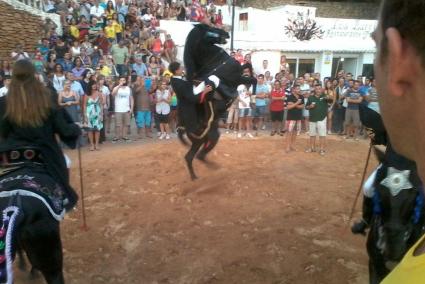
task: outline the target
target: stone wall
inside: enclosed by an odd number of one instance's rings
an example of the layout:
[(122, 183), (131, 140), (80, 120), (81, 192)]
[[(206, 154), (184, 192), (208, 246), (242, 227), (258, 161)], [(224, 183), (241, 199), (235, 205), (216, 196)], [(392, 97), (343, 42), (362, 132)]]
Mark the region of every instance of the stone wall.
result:
[(245, 0), (245, 7), (253, 7), (263, 9), (290, 4), (291, 5), (300, 5), (313, 7), (317, 7), (316, 17), (334, 18), (340, 18), (363, 19), (377, 19), (378, 12), (379, 8), (379, 4), (373, 3), (365, 3), (343, 2), (321, 2), (317, 1), (297, 0)]
[(14, 7), (2, 1), (0, 1), (0, 53), (0, 60), (5, 59), (10, 60), (10, 53), (18, 43), (23, 44), (25, 52), (32, 52), (41, 37), (41, 28), (42, 18), (25, 11), (15, 9)]

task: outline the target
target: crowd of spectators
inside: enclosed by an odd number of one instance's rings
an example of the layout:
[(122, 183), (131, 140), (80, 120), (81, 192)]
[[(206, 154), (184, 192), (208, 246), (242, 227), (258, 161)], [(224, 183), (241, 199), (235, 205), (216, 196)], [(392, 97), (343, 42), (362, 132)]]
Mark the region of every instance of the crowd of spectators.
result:
[(113, 1), (83, 0), (76, 1), (46, 0), (42, 2), (44, 11), (48, 13), (56, 13), (60, 15), (63, 32), (60, 37), (57, 33), (57, 25), (47, 18), (41, 26), (40, 43), (32, 50), (25, 50), (19, 43), (9, 57), (1, 60), (0, 81), (0, 96), (6, 95), (11, 75), (11, 65), (18, 60), (31, 60), (36, 68), (37, 76), (57, 93), (58, 104), (66, 109), (74, 121), (81, 124), (86, 130), (91, 150), (100, 150), (99, 144), (111, 133), (112, 142), (130, 141), (131, 123), (134, 116), (137, 128), (137, 138), (152, 138), (152, 127), (157, 128), (158, 139), (170, 139), (170, 132), (175, 131), (177, 123), (176, 107), (177, 99), (170, 86), (170, 74), (166, 69), (164, 60), (169, 63), (176, 60), (177, 48), (171, 36), (159, 28), (159, 21), (165, 19), (184, 21), (204, 21), (218, 26), (222, 25), (221, 11), (217, 10), (213, 3), (185, 1), (133, 1), (117, 0)]
[[(373, 79), (360, 76), (355, 79), (351, 73), (340, 70), (335, 78), (326, 77), (322, 79), (320, 73), (306, 73), (296, 78), (291, 71), (284, 54), (280, 62), (280, 70), (273, 77), (268, 67), (268, 61), (264, 60), (261, 68), (253, 71), (258, 80), (255, 93), (252, 86), (238, 86), (239, 98), (229, 107), (226, 125), (226, 133), (233, 131), (240, 138), (244, 136), (251, 138), (257, 136), (259, 130), (266, 130), (266, 126), (270, 122), (271, 136), (278, 135), (285, 136), (285, 151), (288, 153), (296, 150), (295, 145), (296, 138), (302, 131), (311, 137), (306, 152), (310, 153), (317, 152), (324, 156), (326, 149), (326, 136), (331, 134), (340, 135), (347, 139), (359, 140), (365, 133), (360, 121), (359, 106), (363, 104), (379, 112), (378, 97)], [(241, 49), (231, 53), (234, 58), (242, 64), (251, 63), (251, 53), (243, 55)], [(250, 76), (250, 71), (247, 67), (243, 73)], [(316, 136), (320, 137), (318, 148), (316, 144)]]
[[(159, 20), (166, 19), (204, 21), (222, 27), (221, 11), (208, 2), (159, 1), (155, 0), (126, 2), (121, 0), (103, 2), (82, 0), (66, 2), (46, 0), (43, 7), (47, 13), (59, 13), (63, 26), (63, 35), (59, 37), (56, 31), (57, 26), (48, 18), (42, 26), (42, 35), (39, 43), (34, 50), (24, 50), (22, 45), (18, 44), (9, 57), (2, 59), (0, 69), (0, 96), (6, 95), (11, 75), (11, 64), (18, 60), (31, 60), (36, 68), (39, 78), (58, 94), (58, 104), (66, 109), (74, 121), (81, 124), (86, 131), (91, 150), (100, 150), (99, 144), (109, 138), (115, 143), (130, 141), (131, 126), (133, 117), (138, 132), (132, 135), (132, 139), (153, 138), (152, 130), (156, 129), (158, 139), (170, 139), (177, 126), (177, 98), (170, 85), (171, 73), (165, 68), (166, 64), (176, 60), (177, 50), (171, 35), (159, 29)], [(270, 129), (270, 135), (285, 135), (287, 153), (294, 150), (296, 137), (303, 131), (311, 136), (309, 152), (325, 153), (325, 136), (333, 132), (358, 140), (361, 129), (357, 105), (367, 102), (377, 105), (377, 96), (373, 81), (354, 80), (351, 74), (340, 71), (336, 78), (326, 78), (322, 81), (318, 73), (294, 77), (285, 56), (281, 57), (279, 73), (271, 74), (266, 59), (259, 70), (243, 70), (248, 75), (255, 75), (258, 80), (254, 97), (251, 85), (238, 87), (239, 96), (228, 110), (226, 132), (234, 131), (238, 137), (254, 138), (260, 130)], [(251, 53), (243, 54), (240, 49), (230, 55), (242, 64), (251, 63)], [(316, 150), (315, 135), (319, 136), (319, 148)]]

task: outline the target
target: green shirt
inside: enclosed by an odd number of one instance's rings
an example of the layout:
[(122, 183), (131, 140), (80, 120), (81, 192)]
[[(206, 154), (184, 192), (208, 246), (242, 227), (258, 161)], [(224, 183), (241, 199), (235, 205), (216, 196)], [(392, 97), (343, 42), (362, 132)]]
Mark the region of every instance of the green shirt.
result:
[(111, 53), (113, 57), (115, 65), (116, 64), (125, 64), (125, 60), (128, 56), (128, 48), (124, 46), (121, 49), (118, 44), (114, 44), (112, 48)]
[(97, 25), (95, 26), (93, 26), (89, 28), (89, 34), (95, 36), (93, 35), (97, 35), (99, 32), (99, 31), (103, 30), (102, 27), (98, 27)]
[(328, 107), (326, 99), (326, 95), (322, 94), (318, 97), (314, 95), (309, 96), (306, 106), (310, 106), (313, 103), (315, 103), (315, 107), (311, 109), (309, 109), (309, 121), (312, 122), (316, 122), (324, 120), (327, 116)]

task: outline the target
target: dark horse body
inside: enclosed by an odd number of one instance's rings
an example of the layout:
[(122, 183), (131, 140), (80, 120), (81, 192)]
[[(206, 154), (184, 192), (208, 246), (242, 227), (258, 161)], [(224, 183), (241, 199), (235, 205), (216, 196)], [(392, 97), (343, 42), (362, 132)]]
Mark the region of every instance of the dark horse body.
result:
[[(417, 173), (416, 166), (413, 162), (408, 160), (394, 152), (389, 145), (387, 150), (382, 159), (380, 167), (377, 171), (374, 184), (375, 189), (372, 195), (372, 218), (370, 222), (370, 228), (367, 240), (367, 249), (369, 257), (369, 264), (370, 284), (376, 284), (380, 283), (403, 257), (408, 250), (424, 233), (423, 229), (425, 222), (423, 189)], [(408, 171), (408, 180), (410, 185), (396, 194), (391, 190), (391, 186), (384, 185), (386, 180), (397, 179), (396, 176), (391, 177), (390, 168), (400, 171)]]
[(373, 131), (375, 144), (388, 144), (385, 153), (376, 151), (380, 165), (370, 178), (369, 185), (365, 187), (365, 193), (363, 205), (363, 220), (370, 228), (367, 239), (367, 249), (369, 257), (369, 278), (371, 284), (379, 284), (403, 257), (408, 250), (424, 234), (425, 215), (422, 183), (419, 179), (415, 163), (396, 153), (388, 141), (385, 130), (378, 114), (370, 109), (362, 107), (360, 112), (363, 124)]
[[(237, 96), (237, 87), (241, 84), (256, 84), (256, 79), (242, 76), (242, 66), (233, 58), (228, 55), (222, 48), (215, 44), (224, 44), (229, 37), (228, 33), (221, 29), (216, 28), (203, 24), (196, 24), (187, 37), (184, 52), (184, 61), (186, 72), (186, 77), (188, 81), (195, 85), (198, 81), (206, 81), (208, 85), (208, 77), (215, 74), (220, 80), (220, 84), (215, 90), (215, 95), (209, 97), (204, 105), (193, 106), (198, 108), (198, 121), (184, 120), (184, 113), (180, 113), (183, 118), (179, 121), (187, 132), (187, 136), (191, 141), (192, 145), (185, 157), (192, 179), (196, 178), (193, 168), (192, 161), (198, 152), (197, 158), (204, 162), (207, 154), (213, 149), (219, 140), (218, 119), (222, 115)], [(183, 137), (184, 131), (179, 131), (179, 138), (185, 144), (189, 144)], [(198, 150), (202, 147), (201, 151)]]
[[(9, 268), (1, 266), (0, 271), (0, 279), (10, 281), (14, 278), (11, 274), (11, 262), (14, 258), (17, 251), (20, 256), (20, 268), (25, 263), (22, 252), (25, 252), (32, 266), (32, 273), (39, 270), (43, 275), (47, 283), (58, 284), (64, 283), (62, 268), (63, 261), (61, 240), (60, 235), (59, 220), (63, 217), (64, 211), (58, 212), (54, 210), (52, 206), (45, 206), (51, 201), (47, 201), (52, 194), (57, 194), (58, 185), (56, 181), (51, 178), (41, 164), (27, 164), (16, 168), (12, 167), (1, 167), (4, 172), (0, 177), (1, 192), (0, 193), (0, 206), (3, 217), (0, 221), (6, 232), (12, 236), (9, 240), (2, 238), (4, 234), (0, 233), (1, 242), (6, 244), (7, 250), (1, 251), (0, 254), (6, 257), (5, 261), (10, 260)], [(12, 225), (12, 218), (5, 220), (6, 212), (11, 209), (15, 209), (16, 215)]]

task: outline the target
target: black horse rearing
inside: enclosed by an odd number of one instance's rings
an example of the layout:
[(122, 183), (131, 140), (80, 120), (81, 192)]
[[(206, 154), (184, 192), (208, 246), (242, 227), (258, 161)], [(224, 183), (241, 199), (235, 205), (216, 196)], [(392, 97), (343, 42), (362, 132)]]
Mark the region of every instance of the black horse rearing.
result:
[[(180, 123), (185, 129), (188, 137), (192, 143), (191, 147), (185, 158), (192, 179), (196, 178), (192, 163), (195, 156), (204, 163), (209, 164), (206, 160), (206, 155), (214, 148), (218, 141), (220, 134), (218, 130), (218, 119), (237, 96), (237, 87), (242, 84), (251, 84), (256, 85), (256, 79), (252, 77), (246, 77), (242, 76), (242, 66), (225, 51), (215, 44), (225, 44), (230, 35), (224, 30), (202, 24), (196, 24), (187, 37), (184, 52), (184, 61), (186, 72), (186, 77), (189, 82), (194, 85), (200, 81), (210, 85), (208, 77), (214, 75), (220, 79), (220, 83), (215, 89), (215, 96), (208, 96), (204, 105), (190, 106), (179, 99), (184, 96), (176, 92), (179, 102), (179, 111)], [(197, 108), (198, 116), (198, 121), (192, 121), (184, 117), (184, 108), (191, 107)], [(189, 145), (183, 136), (183, 132), (179, 130), (179, 138), (184, 144)]]
[(216, 90), (223, 98), (227, 103), (237, 97), (237, 87), (241, 84), (256, 84), (256, 79), (251, 77), (246, 77), (242, 76), (242, 66), (224, 50), (215, 44), (225, 44), (229, 38), (229, 33), (221, 29), (209, 26), (205, 24), (196, 24), (188, 35), (186, 40), (184, 54), (184, 62), (186, 70), (186, 77), (188, 81), (194, 81), (198, 80), (202, 81), (206, 80), (209, 75), (216, 75), (220, 80), (220, 84)]

